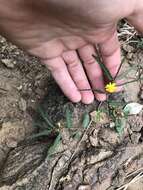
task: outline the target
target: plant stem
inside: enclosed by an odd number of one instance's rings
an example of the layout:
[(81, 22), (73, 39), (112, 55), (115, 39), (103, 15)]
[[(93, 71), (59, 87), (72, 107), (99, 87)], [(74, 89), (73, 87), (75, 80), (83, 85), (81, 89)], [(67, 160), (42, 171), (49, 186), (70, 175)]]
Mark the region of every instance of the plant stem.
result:
[(81, 89), (78, 91), (82, 91), (80, 92), (85, 91), (93, 91), (103, 94), (107, 93), (106, 92), (98, 89)]
[(115, 81), (120, 71), (125, 60), (125, 59), (124, 57), (120, 65), (116, 74), (114, 78)]
[(130, 81), (120, 84), (117, 85), (118, 87), (121, 86), (131, 83), (136, 82), (140, 79), (135, 79), (131, 81)]

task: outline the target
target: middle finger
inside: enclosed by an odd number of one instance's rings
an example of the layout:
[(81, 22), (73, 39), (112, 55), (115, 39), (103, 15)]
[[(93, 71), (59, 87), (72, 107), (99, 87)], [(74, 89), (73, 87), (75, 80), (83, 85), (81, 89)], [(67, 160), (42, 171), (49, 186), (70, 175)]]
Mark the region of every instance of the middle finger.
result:
[[(92, 55), (96, 55), (96, 52), (93, 46), (91, 45), (87, 45), (83, 47), (78, 50), (80, 56), (82, 60), (87, 73), (89, 79), (94, 90), (95, 87), (95, 89), (104, 90), (104, 80), (102, 71), (99, 65), (95, 59), (94, 59)], [(95, 96), (97, 100), (102, 101), (106, 100), (106, 96), (105, 94), (97, 93), (95, 90)]]

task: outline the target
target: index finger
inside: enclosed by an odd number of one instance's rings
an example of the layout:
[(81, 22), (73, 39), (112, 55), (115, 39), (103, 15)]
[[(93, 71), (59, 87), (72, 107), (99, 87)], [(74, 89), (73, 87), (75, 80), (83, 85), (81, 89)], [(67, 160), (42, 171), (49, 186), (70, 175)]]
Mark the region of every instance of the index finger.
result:
[(81, 95), (76, 86), (69, 73), (65, 63), (63, 59), (60, 57), (58, 57), (56, 58), (44, 60), (44, 63), (50, 71), (51, 71), (52, 75), (59, 86), (66, 96), (73, 102), (79, 102), (81, 99)]

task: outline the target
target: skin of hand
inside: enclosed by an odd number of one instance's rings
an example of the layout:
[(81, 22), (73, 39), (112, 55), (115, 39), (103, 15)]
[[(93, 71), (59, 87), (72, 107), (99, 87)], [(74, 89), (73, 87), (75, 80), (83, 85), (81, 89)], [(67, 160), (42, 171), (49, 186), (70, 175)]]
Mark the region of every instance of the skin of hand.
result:
[(70, 1), (66, 0), (11, 0), (13, 1), (5, 0), (0, 0), (0, 30), (1, 34), (20, 47), (32, 54), (40, 58), (41, 60), (51, 72), (54, 78), (64, 93), (71, 101), (76, 102), (82, 101), (83, 103), (88, 104), (94, 100), (94, 96), (98, 101), (104, 101), (107, 95), (96, 93), (94, 95), (92, 91), (80, 92), (79, 89), (86, 89), (91, 88), (104, 89), (104, 79), (102, 71), (97, 62), (93, 59), (92, 55), (96, 54), (95, 47), (97, 43), (104, 63), (109, 69), (113, 76), (114, 76), (117, 71), (120, 64), (120, 46), (117, 35), (116, 27), (119, 20), (125, 18), (139, 31), (143, 32), (143, 0), (109, 0), (111, 1), (103, 0), (74, 0)]

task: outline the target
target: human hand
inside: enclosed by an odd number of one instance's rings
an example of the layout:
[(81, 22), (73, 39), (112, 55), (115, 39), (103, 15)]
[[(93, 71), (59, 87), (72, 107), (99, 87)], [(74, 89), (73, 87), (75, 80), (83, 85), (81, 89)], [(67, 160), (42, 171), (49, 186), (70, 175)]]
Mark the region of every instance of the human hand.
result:
[(104, 78), (101, 69), (96, 61), (91, 55), (96, 54), (94, 46), (98, 44), (104, 64), (108, 67), (113, 77), (117, 71), (120, 64), (120, 46), (118, 40), (116, 29), (117, 22), (124, 17), (139, 30), (143, 31), (142, 23), (143, 13), (143, 0), (109, 0), (111, 1), (103, 0), (95, 0), (91, 1), (85, 0), (74, 0), (70, 1), (64, 0), (43, 0), (39, 1), (31, 0), (27, 1), (21, 0), (15, 0), (11, 1), (7, 0), (0, 0), (1, 3), (0, 8), (0, 23), (1, 33), (12, 41), (32, 54), (40, 57), (42, 62), (48, 67), (56, 81), (64, 93), (71, 101), (76, 102), (81, 101), (86, 104), (92, 103), (94, 96), (100, 101), (106, 100), (106, 95), (97, 93), (97, 91), (94, 95), (92, 91), (80, 92), (79, 89), (90, 89), (88, 88), (104, 89)]

